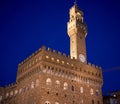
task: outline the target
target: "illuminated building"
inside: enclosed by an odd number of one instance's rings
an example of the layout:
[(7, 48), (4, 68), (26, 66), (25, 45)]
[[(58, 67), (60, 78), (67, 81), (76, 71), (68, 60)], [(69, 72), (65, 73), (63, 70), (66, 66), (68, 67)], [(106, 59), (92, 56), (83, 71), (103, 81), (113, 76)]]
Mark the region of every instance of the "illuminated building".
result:
[(18, 65), (18, 71), (17, 75), (16, 82), (15, 84), (12, 84), (6, 87), (1, 87), (0, 90), (0, 102), (3, 104), (103, 104), (102, 97), (102, 93), (101, 88), (103, 83), (102, 74), (102, 68), (87, 62), (86, 45), (85, 38), (86, 40), (87, 34), (87, 27), (84, 21), (84, 17), (83, 13), (77, 6), (77, 4), (74, 4), (70, 9), (70, 18), (68, 23), (67, 24), (68, 27), (67, 31), (70, 38), (70, 56), (61, 53), (56, 51), (49, 48), (47, 50), (45, 46), (44, 46), (30, 56)]

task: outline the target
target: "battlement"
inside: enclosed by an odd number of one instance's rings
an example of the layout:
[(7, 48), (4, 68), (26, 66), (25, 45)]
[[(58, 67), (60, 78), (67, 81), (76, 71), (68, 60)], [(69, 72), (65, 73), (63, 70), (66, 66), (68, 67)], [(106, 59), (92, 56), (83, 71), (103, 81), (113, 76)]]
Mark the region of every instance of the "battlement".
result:
[(11, 88), (16, 87), (17, 83), (18, 82), (14, 82), (14, 83), (9, 84), (4, 87), (6, 88)]
[(41, 51), (43, 50), (40, 48), (38, 50), (33, 53), (31, 54), (33, 55), (31, 55), (21, 62), (20, 61), (19, 66), (23, 65), (23, 64), (36, 55)]
[[(73, 61), (72, 62), (74, 61), (79, 62), (78, 60), (73, 57), (72, 59), (69, 55), (66, 55), (66, 54), (56, 50), (52, 50), (51, 48), (47, 48), (44, 46), (45, 51), (50, 52), (52, 53), (50, 54), (56, 54), (57, 57), (57, 55), (63, 57), (69, 61)], [(92, 64), (89, 62), (85, 65), (89, 65), (88, 66), (93, 68), (96, 69), (100, 69), (101, 71), (102, 68), (96, 65)], [(49, 53), (48, 54), (49, 56)], [(82, 62), (80, 62), (80, 63), (81, 63)]]
[(100, 69), (101, 71), (102, 68), (96, 65), (92, 64), (89, 62), (86, 64), (89, 65), (91, 67), (95, 68), (96, 69)]
[[(83, 64), (83, 63), (73, 57), (72, 59), (69, 55), (66, 55), (66, 54), (56, 50), (54, 50), (48, 47), (47, 49), (46, 46), (43, 46), (40, 48), (27, 58), (19, 64), (19, 66), (23, 65), (25, 63), (33, 57), (40, 53), (43, 54), (41, 55), (47, 59), (49, 59), (53, 58), (57, 60), (54, 60), (54, 63), (56, 61), (58, 63), (57, 61), (59, 61), (56, 59), (60, 59), (58, 60), (62, 62), (58, 62), (63, 65), (63, 60), (65, 60), (65, 64), (66, 63), (72, 66), (72, 68), (74, 63), (78, 63)], [(88, 62), (87, 64), (86, 62), (86, 66), (91, 67), (91, 68), (101, 70), (102, 68), (97, 66), (97, 65), (92, 64)]]

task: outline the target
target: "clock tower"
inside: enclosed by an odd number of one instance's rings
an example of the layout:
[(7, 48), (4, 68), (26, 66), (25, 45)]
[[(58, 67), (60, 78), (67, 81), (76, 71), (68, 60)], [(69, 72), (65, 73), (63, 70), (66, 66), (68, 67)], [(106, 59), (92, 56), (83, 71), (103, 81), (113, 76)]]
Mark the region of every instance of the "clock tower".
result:
[(85, 61), (86, 63), (86, 44), (85, 40), (87, 33), (87, 28), (85, 22), (83, 20), (83, 12), (78, 8), (76, 2), (72, 8), (70, 8), (70, 13), (69, 11), (70, 17), (69, 22), (67, 24), (67, 31), (70, 38), (70, 54), (71, 58), (75, 57), (74, 58), (79, 60), (84, 63)]

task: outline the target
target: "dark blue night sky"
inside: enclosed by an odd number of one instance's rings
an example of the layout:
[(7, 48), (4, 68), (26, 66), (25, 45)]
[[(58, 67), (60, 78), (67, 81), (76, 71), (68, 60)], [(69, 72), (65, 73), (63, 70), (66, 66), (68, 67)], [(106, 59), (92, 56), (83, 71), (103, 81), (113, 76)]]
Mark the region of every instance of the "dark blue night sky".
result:
[[(67, 23), (69, 19), (69, 11), (70, 7), (74, 5), (74, 0), (22, 0), (1, 0), (0, 3), (0, 85), (3, 86), (16, 81), (16, 77), (17, 69), (17, 65), (26, 58), (41, 47), (43, 45), (47, 46), (67, 54), (69, 55), (69, 38), (67, 34)], [(90, 62), (103, 68), (103, 73), (104, 81), (103, 90), (104, 92), (116, 90), (120, 90), (120, 33), (120, 0), (77, 0), (77, 5), (83, 10), (84, 14), (84, 19), (88, 26), (88, 34), (86, 40), (87, 54), (87, 58), (88, 62)]]

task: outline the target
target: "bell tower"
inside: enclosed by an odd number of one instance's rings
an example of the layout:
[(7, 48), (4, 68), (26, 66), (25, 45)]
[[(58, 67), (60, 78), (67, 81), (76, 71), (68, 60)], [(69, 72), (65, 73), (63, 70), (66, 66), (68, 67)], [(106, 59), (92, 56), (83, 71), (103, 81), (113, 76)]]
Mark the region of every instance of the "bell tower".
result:
[(68, 23), (67, 24), (67, 31), (70, 38), (70, 54), (71, 58), (75, 57), (74, 58), (79, 60), (84, 63), (85, 61), (86, 63), (86, 44), (85, 40), (87, 33), (87, 28), (85, 23), (83, 19), (84, 18), (83, 16), (83, 12), (78, 8), (76, 3), (72, 6), (74, 7), (71, 7), (69, 12), (70, 18)]

